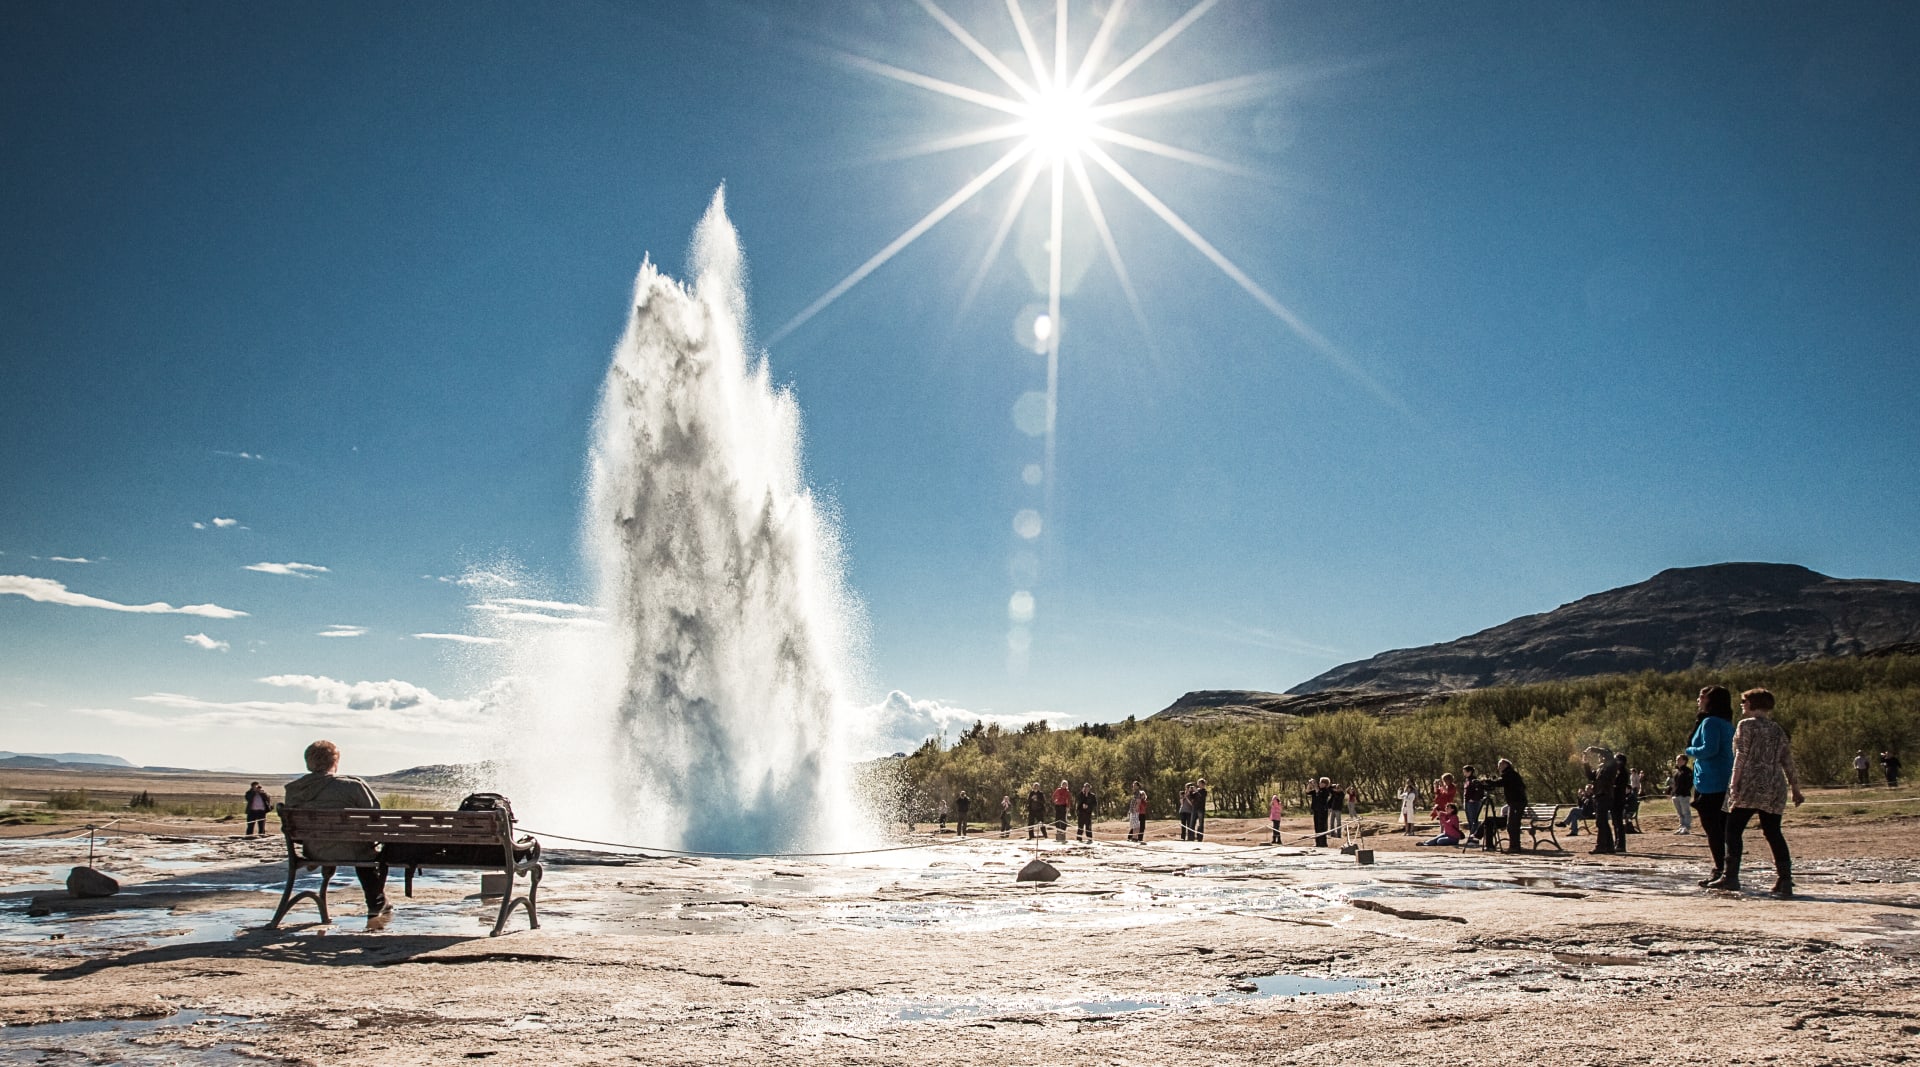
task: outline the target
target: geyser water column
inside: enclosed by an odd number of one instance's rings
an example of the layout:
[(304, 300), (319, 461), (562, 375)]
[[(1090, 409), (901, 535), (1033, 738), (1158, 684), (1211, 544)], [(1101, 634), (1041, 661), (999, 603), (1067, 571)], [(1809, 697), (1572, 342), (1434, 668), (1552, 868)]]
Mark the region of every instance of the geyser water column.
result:
[(749, 351), (742, 254), (720, 190), (693, 236), (690, 287), (643, 263), (636, 281), (631, 314), (606, 376), (594, 433), (582, 540), (605, 630), (611, 744), (612, 798), (635, 840), (717, 851), (764, 852), (829, 847), (862, 837), (848, 760), (857, 713), (848, 700), (855, 608), (843, 586), (836, 533), (802, 481), (799, 414), (792, 394), (772, 386), (765, 361)]

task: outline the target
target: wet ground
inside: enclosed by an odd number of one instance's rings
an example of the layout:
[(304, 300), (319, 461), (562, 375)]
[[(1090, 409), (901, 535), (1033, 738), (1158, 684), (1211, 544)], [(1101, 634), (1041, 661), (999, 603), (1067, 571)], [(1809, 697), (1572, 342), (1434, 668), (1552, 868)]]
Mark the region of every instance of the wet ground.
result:
[[(265, 930), (286, 870), (279, 840), (125, 836), (94, 843), (94, 864), (127, 886), (112, 899), (71, 901), (62, 884), (67, 868), (85, 860), (86, 841), (0, 841), (0, 1063), (442, 1063), (454, 1058), (536, 1063), (799, 1061), (814, 1063), (1251, 1062), (1401, 1061), (1438, 1055), (1556, 1063), (1689, 1063), (1709, 1041), (1719, 1063), (1881, 1063), (1920, 1058), (1920, 876), (1911, 853), (1804, 861), (1797, 901), (1700, 891), (1698, 858), (1648, 838), (1646, 855), (1598, 858), (1579, 853), (1493, 854), (1385, 847), (1369, 867), (1333, 851), (1206, 844), (1039, 846), (1062, 877), (1050, 885), (1013, 880), (1035, 848), (990, 838), (836, 861), (661, 859), (550, 851), (537, 932), (517, 912), (502, 938), (486, 938), (496, 910), (470, 871), (420, 877), (387, 932), (365, 935), (357, 883), (335, 884), (332, 925), (303, 904), (280, 930)], [(1607, 1019), (1605, 1041), (1579, 1019)]]

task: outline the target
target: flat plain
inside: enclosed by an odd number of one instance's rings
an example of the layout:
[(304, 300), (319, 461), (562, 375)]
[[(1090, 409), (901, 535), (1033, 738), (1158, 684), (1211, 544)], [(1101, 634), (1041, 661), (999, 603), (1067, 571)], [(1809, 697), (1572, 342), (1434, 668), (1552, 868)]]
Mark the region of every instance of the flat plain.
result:
[[(1268, 848), (1265, 820), (1212, 820), (1208, 843), (1179, 843), (1162, 823), (1144, 848), (1124, 845), (1119, 824), (1101, 824), (1094, 846), (982, 836), (835, 860), (651, 858), (550, 849), (537, 932), (517, 914), (506, 935), (486, 937), (493, 910), (470, 871), (422, 877), (388, 931), (367, 935), (355, 885), (335, 889), (331, 927), (305, 905), (279, 930), (264, 929), (286, 870), (281, 838), (239, 838), (235, 823), (182, 817), (119, 823), (94, 838), (95, 864), (126, 883), (118, 897), (71, 901), (58, 884), (86, 856), (85, 815), (8, 828), (0, 850), (0, 1062), (418, 1064), (481, 1060), (502, 1064), (611, 1063), (1011, 1064), (1540, 1062), (1558, 1064), (1869, 1064), (1920, 1060), (1920, 803), (1883, 790), (1821, 792), (1787, 818), (1801, 895), (1787, 902), (1763, 895), (1772, 874), (1763, 841), (1749, 831), (1748, 894), (1704, 892), (1705, 840), (1676, 834), (1671, 809), (1649, 805), (1628, 855), (1591, 856), (1588, 834), (1517, 856), (1421, 847), (1393, 832), (1368, 838), (1376, 862), (1305, 847), (1300, 819), (1286, 820), (1287, 844)], [(1015, 882), (1014, 873), (1037, 852), (1062, 872), (1053, 884)], [(34, 786), (9, 776), (15, 798)]]

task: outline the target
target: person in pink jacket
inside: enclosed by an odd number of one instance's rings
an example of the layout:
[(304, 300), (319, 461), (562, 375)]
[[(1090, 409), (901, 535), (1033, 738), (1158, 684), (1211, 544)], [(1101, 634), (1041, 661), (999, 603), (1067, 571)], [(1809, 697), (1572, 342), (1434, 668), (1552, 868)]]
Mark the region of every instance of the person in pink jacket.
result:
[(1279, 794), (1273, 794), (1270, 801), (1269, 814), (1271, 824), (1272, 844), (1282, 844), (1281, 821), (1283, 814), (1283, 803)]

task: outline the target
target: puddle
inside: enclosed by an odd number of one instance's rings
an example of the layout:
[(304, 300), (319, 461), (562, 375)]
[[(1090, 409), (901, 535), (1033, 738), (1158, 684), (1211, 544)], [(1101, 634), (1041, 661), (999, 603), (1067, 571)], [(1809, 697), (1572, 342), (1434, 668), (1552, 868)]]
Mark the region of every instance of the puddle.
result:
[(1276, 974), (1243, 980), (1255, 988), (1250, 991), (1236, 990), (1239, 999), (1257, 999), (1356, 992), (1376, 988), (1377, 982), (1364, 979), (1346, 979), (1280, 974)]
[(140, 1067), (152, 1065), (205, 1064), (209, 1065), (256, 1064), (262, 1062), (229, 1039), (203, 1047), (192, 1047), (164, 1039), (169, 1032), (199, 1036), (211, 1033), (244, 1041), (244, 1035), (233, 1031), (256, 1022), (252, 1019), (186, 1010), (155, 1018), (99, 1020), (0, 1027), (0, 1064), (111, 1063)]
[(1064, 1002), (990, 1001), (975, 999), (918, 1002), (895, 1011), (895, 1019), (908, 1022), (937, 1021), (1005, 1014), (1057, 1014), (1093, 1017), (1163, 1009), (1185, 1009), (1270, 999), (1358, 992), (1378, 987), (1373, 980), (1277, 974), (1238, 980), (1231, 991), (1214, 995), (1188, 995), (1159, 998), (1106, 998)]

